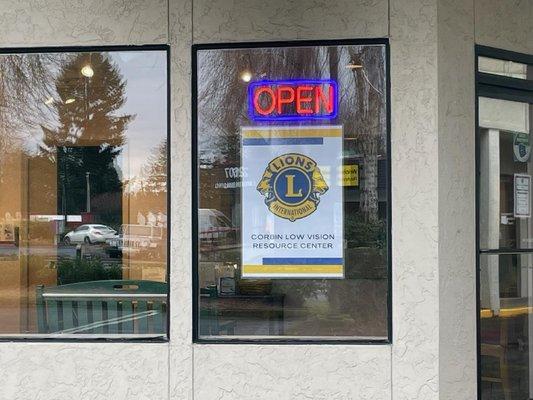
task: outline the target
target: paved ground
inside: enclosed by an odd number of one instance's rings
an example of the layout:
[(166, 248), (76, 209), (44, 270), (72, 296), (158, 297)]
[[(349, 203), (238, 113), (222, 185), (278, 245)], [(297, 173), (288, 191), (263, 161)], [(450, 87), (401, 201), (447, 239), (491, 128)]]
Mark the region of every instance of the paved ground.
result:
[[(18, 247), (11, 245), (0, 245), (0, 258), (6, 258), (21, 255), (32, 255), (56, 257), (56, 256), (68, 258), (69, 257), (76, 257), (76, 245), (68, 246), (62, 244), (57, 245), (39, 245), (28, 247)], [(85, 245), (84, 253), (101, 256), (103, 258), (107, 256), (103, 245)]]

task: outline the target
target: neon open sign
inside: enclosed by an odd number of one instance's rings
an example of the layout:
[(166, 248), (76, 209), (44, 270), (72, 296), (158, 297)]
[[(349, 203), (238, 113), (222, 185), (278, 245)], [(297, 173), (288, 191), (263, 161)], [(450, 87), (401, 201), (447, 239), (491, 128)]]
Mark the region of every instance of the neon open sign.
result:
[(252, 120), (259, 121), (284, 121), (314, 119), (334, 119), (337, 115), (338, 90), (337, 83), (333, 80), (284, 80), (282, 81), (266, 81), (250, 82), (248, 90), (248, 99), (249, 115)]

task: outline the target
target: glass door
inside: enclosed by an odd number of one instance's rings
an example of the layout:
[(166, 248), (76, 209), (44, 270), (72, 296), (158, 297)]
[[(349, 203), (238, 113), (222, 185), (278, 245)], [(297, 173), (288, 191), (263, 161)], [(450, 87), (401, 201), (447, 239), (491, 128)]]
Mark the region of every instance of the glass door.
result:
[[(531, 67), (528, 56), (521, 55), (520, 62), (503, 59), (514, 54), (478, 47), (478, 127), (477, 131), (478, 251), (478, 353), (479, 397), (484, 400), (527, 400), (533, 398), (533, 289), (533, 251), (532, 192), (533, 160), (531, 149), (533, 98), (531, 90)], [(494, 59), (487, 56), (494, 53)]]

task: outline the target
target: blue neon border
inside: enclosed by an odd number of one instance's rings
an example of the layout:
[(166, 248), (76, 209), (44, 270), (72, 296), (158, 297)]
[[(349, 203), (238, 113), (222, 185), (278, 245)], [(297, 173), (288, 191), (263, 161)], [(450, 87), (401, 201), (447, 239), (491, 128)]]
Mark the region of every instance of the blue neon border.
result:
[(303, 137), (301, 138), (269, 138), (271, 139), (263, 138), (246, 138), (242, 139), (242, 146), (259, 146), (264, 145), (268, 146), (283, 145), (322, 145), (324, 141), (322, 137)]
[[(331, 79), (317, 79), (313, 80), (305, 79), (295, 79), (293, 80), (266, 80), (250, 82), (248, 89), (248, 112), (249, 118), (253, 121), (294, 121), (317, 120), (335, 119), (338, 114), (338, 85), (336, 81)], [(255, 87), (265, 85), (297, 85), (299, 84), (330, 84), (334, 89), (334, 95), (335, 97), (333, 107), (333, 111), (331, 114), (315, 116), (292, 115), (288, 116), (259, 116), (254, 113), (253, 104), (253, 91)]]

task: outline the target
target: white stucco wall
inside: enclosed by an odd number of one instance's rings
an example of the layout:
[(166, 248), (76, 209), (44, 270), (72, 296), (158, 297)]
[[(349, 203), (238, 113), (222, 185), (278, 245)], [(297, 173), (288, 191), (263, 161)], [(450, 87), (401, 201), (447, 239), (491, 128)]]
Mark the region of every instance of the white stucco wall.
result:
[(67, 1), (53, 0), (1, 0), (0, 5), (0, 45), (4, 47), (53, 46), (76, 45), (121, 44), (166, 43), (168, 39), (167, 18), (167, 0), (161, 0), (130, 0), (126, 1), (106, 0)]
[(530, 0), (507, 0), (503, 1), (487, 0), (475, 0), (475, 39), (477, 44), (489, 46), (513, 51), (532, 54), (533, 50), (533, 2)]
[(439, 399), (444, 400), (462, 400), (475, 399), (477, 387), (476, 333), (475, 236), (475, 104), (473, 100), (475, 96), (474, 33), (474, 1), (454, 0), (439, 1), (437, 9), (438, 19), (438, 173), (439, 224), (438, 228), (439, 258), (438, 267), (439, 289)]
[(256, 0), (194, 0), (193, 24), (194, 28), (193, 36), (195, 43), (273, 40), (322, 39), (381, 37), (388, 36), (388, 2), (384, 0), (317, 0), (308, 2), (275, 0), (270, 1)]
[(411, 399), (430, 400), (439, 398), (438, 361), (439, 357), (438, 300), (438, 223), (438, 160), (437, 27), (437, 1), (392, 0), (390, 14), (392, 122), (392, 254), (393, 294), (392, 399)]
[[(475, 365), (474, 142), (473, 53), (474, 39), (484, 45), (531, 52), (531, 1), (467, 0), (317, 0), (309, 2), (220, 0), (159, 0), (70, 0), (0, 0), (0, 46), (42, 46), (171, 43), (172, 121), (172, 156), (171, 342), (166, 344), (0, 343), (0, 400), (125, 399), (169, 400), (173, 399), (222, 400), (275, 399), (394, 400), (474, 399)], [(393, 345), (242, 345), (192, 345), (191, 183), (190, 48), (192, 43), (268, 40), (391, 37), (393, 234)]]

